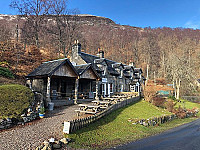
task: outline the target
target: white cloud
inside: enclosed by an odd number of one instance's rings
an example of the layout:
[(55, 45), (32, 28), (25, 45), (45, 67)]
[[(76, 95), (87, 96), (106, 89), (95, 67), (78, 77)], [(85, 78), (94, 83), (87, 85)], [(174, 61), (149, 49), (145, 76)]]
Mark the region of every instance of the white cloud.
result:
[(190, 20), (188, 21), (184, 24), (185, 29), (186, 28), (188, 28), (199, 29), (200, 27), (200, 21)]
[(194, 16), (185, 23), (184, 26), (186, 28), (200, 29), (200, 11), (198, 14)]

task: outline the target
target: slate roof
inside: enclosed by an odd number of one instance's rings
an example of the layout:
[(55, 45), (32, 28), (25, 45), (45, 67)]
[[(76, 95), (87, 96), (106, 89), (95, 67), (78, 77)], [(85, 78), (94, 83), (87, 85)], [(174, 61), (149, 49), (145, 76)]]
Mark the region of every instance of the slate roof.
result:
[(117, 62), (109, 60), (104, 58), (100, 59), (100, 58), (94, 55), (87, 54), (82, 52), (80, 52), (79, 55), (86, 63), (91, 63), (92, 65), (95, 69), (95, 70), (99, 71), (97, 70), (101, 70), (93, 63), (96, 61), (100, 62), (99, 63), (103, 61), (104, 60), (105, 60), (108, 66), (108, 72), (111, 74), (119, 75), (119, 74), (112, 66), (112, 64), (118, 63)]
[(53, 74), (58, 68), (59, 67), (64, 64), (67, 63), (71, 66), (75, 73), (78, 75), (76, 71), (73, 66), (67, 58), (63, 59), (61, 59), (45, 62), (43, 63), (37, 68), (27, 76), (26, 77), (42, 76), (49, 76)]
[(92, 66), (90, 62), (89, 64), (85, 64), (79, 65), (74, 66), (74, 67), (80, 76), (89, 68), (91, 67), (97, 77), (97, 78), (101, 78), (100, 77)]
[(78, 73), (79, 75), (83, 74), (85, 70), (87, 70), (90, 66), (92, 64), (84, 64), (82, 65), (78, 65), (74, 66), (74, 67)]
[(134, 72), (137, 73), (141, 73), (139, 72), (143, 73), (141, 68), (134, 68)]

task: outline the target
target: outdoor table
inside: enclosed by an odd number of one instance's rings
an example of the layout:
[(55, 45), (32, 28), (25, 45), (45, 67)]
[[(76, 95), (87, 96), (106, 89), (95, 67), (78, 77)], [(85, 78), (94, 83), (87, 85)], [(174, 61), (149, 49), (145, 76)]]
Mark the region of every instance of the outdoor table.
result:
[(127, 98), (127, 96), (123, 95), (125, 96), (120, 96), (114, 95), (111, 97), (116, 98)]
[(98, 105), (104, 106), (108, 106), (107, 107), (111, 104), (110, 103), (109, 101), (105, 101), (96, 100), (92, 101), (92, 102)]

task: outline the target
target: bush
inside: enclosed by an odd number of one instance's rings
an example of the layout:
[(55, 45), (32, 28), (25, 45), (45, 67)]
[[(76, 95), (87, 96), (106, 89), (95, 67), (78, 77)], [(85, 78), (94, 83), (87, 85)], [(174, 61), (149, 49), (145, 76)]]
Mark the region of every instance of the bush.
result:
[(175, 104), (172, 100), (168, 100), (165, 104), (166, 109), (170, 112), (172, 112), (174, 108)]
[(1, 85), (0, 88), (0, 104), (1, 102), (0, 109), (0, 116), (1, 118), (12, 117), (19, 117), (23, 112), (33, 101), (34, 97), (34, 95), (30, 89), (24, 86), (20, 85)]
[(8, 69), (3, 67), (0, 67), (0, 75), (4, 77), (10, 78), (14, 78), (14, 76), (12, 72)]
[(157, 97), (153, 97), (153, 101), (152, 104), (158, 107), (164, 107), (164, 104), (166, 100), (164, 98), (156, 96)]
[(179, 108), (178, 109), (174, 109), (173, 112), (174, 114), (175, 112), (175, 114), (179, 119), (183, 119), (186, 118), (187, 113), (186, 112), (184, 109), (179, 106)]
[(175, 96), (170, 96), (172, 95), (168, 96), (168, 98), (174, 100), (175, 101), (176, 100)]

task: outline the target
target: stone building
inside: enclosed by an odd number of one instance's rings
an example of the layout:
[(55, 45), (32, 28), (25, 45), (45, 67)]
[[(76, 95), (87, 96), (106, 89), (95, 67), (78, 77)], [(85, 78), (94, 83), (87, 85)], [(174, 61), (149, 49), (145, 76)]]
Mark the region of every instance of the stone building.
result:
[(98, 52), (96, 56), (85, 53), (81, 51), (81, 44), (77, 42), (73, 45), (72, 49), (72, 53), (70, 56), (70, 60), (74, 66), (84, 64), (91, 64), (96, 71), (100, 77), (100, 79), (98, 83), (98, 96), (102, 95), (104, 97), (110, 96), (116, 92), (128, 92), (132, 91), (136, 92), (141, 92), (142, 73), (141, 69), (134, 68), (133, 64), (127, 65), (117, 62), (104, 58), (104, 51), (98, 49)]
[(42, 93), (45, 99), (45, 102), (47, 106), (49, 102), (53, 102), (56, 106), (63, 105), (67, 105), (75, 103), (79, 97), (89, 97), (89, 93), (95, 93), (96, 91), (96, 81), (100, 78), (96, 72), (92, 67), (90, 64), (76, 66), (74, 67), (69, 60), (65, 58), (66, 59), (61, 59), (45, 62), (43, 63), (37, 68), (27, 76), (27, 83), (33, 91), (37, 92)]
[(81, 44), (77, 42), (72, 46), (72, 53), (70, 56), (70, 60), (66, 58), (45, 62), (43, 63), (37, 68), (27, 76), (27, 83), (33, 91), (42, 93), (45, 99), (46, 105), (50, 102), (54, 102), (55, 106), (72, 104), (77, 102), (78, 99), (98, 99), (101, 97), (108, 97), (112, 96), (115, 92), (141, 92), (142, 74), (142, 70), (139, 68), (134, 68), (133, 64), (127, 65), (104, 58), (104, 51), (98, 49), (98, 53), (96, 56), (88, 54), (81, 52)]

